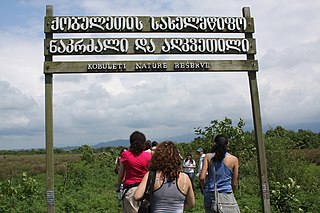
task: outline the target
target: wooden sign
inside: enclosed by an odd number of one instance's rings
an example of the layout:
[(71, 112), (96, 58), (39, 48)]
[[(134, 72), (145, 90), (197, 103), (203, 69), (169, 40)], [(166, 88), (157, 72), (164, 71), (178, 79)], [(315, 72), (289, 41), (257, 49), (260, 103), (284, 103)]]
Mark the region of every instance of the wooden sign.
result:
[(119, 33), (130, 32), (134, 33), (151, 32), (172, 32), (179, 33), (193, 32), (202, 33), (253, 33), (254, 29), (253, 18), (237, 17), (215, 17), (193, 16), (163, 16), (159, 17), (133, 16), (56, 16), (52, 17), (45, 17), (45, 26), (44, 33), (109, 33), (114, 32)]
[(132, 72), (194, 72), (231, 71), (235, 72), (240, 71), (258, 71), (258, 64), (257, 60), (165, 60), (158, 60), (154, 61), (97, 61), (61, 62), (44, 62), (44, 72), (47, 73), (57, 74), (70, 73), (109, 73)]
[[(216, 17), (194, 16), (163, 16), (157, 17), (149, 16), (45, 16), (44, 31), (46, 35), (44, 42), (44, 55), (49, 59), (44, 62), (44, 74), (71, 73), (103, 73), (136, 72), (186, 72), (249, 71), (258, 71), (258, 62), (254, 60), (240, 60), (234, 55), (256, 55), (256, 39), (244, 35), (254, 33), (254, 23), (252, 17)], [(112, 61), (108, 59), (108, 55), (126, 55), (126, 61)], [(182, 59), (181, 55), (194, 55), (202, 54), (201, 60), (192, 60)], [(214, 60), (213, 55), (230, 55), (227, 60)], [(130, 60), (131, 55), (141, 55), (141, 61)], [(170, 59), (164, 60), (158, 55), (170, 55)], [(99, 56), (100, 61), (91, 56)], [(65, 60), (61, 58), (65, 56), (70, 56)], [(75, 56), (82, 55), (81, 60)], [(65, 34), (72, 35), (66, 38)], [(220, 35), (229, 35), (224, 38)], [(148, 59), (143, 57), (148, 54)], [(59, 56), (60, 61), (55, 59)], [(153, 37), (151, 33), (158, 36)]]

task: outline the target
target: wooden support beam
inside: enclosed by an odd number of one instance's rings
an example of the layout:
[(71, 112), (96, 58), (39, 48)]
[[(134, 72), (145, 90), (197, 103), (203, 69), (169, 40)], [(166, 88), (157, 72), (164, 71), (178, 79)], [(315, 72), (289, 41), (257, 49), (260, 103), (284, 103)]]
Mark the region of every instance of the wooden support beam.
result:
[[(250, 91), (252, 106), (253, 120), (254, 124), (255, 136), (257, 152), (258, 162), (258, 166), (260, 182), (260, 189), (262, 205), (262, 211), (265, 213), (271, 213), (270, 200), (270, 196), (267, 171), (267, 166), (265, 150), (265, 146), (263, 134), (261, 116), (259, 99), (258, 86), (256, 72), (248, 72)], [(246, 6), (243, 10), (243, 16), (247, 18), (251, 17), (250, 13), (250, 9)], [(254, 60), (254, 55), (248, 54), (247, 57), (248, 60)], [(245, 38), (252, 38), (252, 33), (245, 33)]]
[[(47, 213), (54, 213), (54, 169), (53, 136), (53, 84), (52, 86), (53, 74), (45, 74), (45, 128), (46, 150), (46, 191)], [(53, 16), (53, 6), (47, 4), (46, 11), (46, 16)], [(51, 33), (45, 33), (46, 39), (53, 39), (53, 34)], [(48, 62), (52, 61), (52, 56), (45, 56), (45, 61)]]

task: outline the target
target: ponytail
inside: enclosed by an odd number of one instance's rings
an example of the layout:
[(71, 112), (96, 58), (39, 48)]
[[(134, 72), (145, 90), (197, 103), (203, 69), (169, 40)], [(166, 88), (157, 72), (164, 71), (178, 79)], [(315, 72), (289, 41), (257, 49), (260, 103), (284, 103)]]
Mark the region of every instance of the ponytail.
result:
[(215, 142), (213, 147), (213, 151), (215, 154), (212, 160), (215, 162), (221, 162), (224, 158), (227, 148), (228, 142), (228, 138), (225, 136), (221, 134), (220, 134), (215, 137), (214, 142)]

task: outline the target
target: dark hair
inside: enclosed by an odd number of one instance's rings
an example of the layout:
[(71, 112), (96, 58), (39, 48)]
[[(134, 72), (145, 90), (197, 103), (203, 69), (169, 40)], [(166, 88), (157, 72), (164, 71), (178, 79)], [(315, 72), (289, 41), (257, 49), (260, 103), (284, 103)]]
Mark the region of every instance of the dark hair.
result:
[(152, 143), (152, 147), (156, 147), (158, 144), (158, 142), (157, 141), (153, 141)]
[(144, 150), (147, 150), (151, 148), (151, 141), (149, 140), (147, 140), (145, 144), (145, 146)]
[(214, 138), (214, 142), (213, 151), (215, 154), (215, 155), (212, 160), (215, 162), (221, 162), (224, 158), (227, 148), (228, 142), (229, 142), (227, 137), (221, 133)]
[(181, 161), (179, 154), (179, 152), (174, 142), (170, 141), (164, 141), (159, 144), (155, 150), (154, 154), (153, 155), (149, 166), (149, 170), (151, 170), (160, 171), (163, 178), (167, 177), (168, 181), (170, 181), (177, 180), (179, 176), (180, 173)]
[(187, 162), (189, 160), (188, 157), (188, 156), (192, 157), (190, 159), (191, 162), (193, 162), (193, 158), (191, 154), (192, 153), (188, 153), (186, 158), (185, 158), (184, 162)]
[(136, 155), (142, 153), (140, 152), (144, 151), (144, 147), (145, 145), (146, 139), (145, 135), (141, 132), (137, 131), (134, 131), (130, 136), (130, 151), (134, 154)]

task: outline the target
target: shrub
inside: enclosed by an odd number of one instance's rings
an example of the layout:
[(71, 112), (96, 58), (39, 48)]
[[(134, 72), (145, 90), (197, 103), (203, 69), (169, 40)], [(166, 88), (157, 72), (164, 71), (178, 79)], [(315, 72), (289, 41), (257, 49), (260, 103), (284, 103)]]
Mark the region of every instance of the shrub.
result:
[(271, 201), (272, 199), (274, 205), (277, 212), (284, 212), (289, 213), (294, 212), (294, 213), (299, 211), (303, 212), (304, 211), (300, 208), (301, 204), (300, 200), (296, 197), (297, 190), (300, 188), (292, 178), (289, 178), (289, 179), (283, 182), (284, 183), (277, 182), (273, 183), (271, 194)]
[(9, 180), (3, 181), (5, 182), (0, 182), (0, 212), (15, 212), (13, 211), (22, 212), (32, 212), (30, 208), (33, 208), (34, 204), (37, 200), (40, 194), (39, 185), (36, 180), (26, 175), (28, 174), (24, 172), (21, 179), (16, 182)]
[(80, 151), (82, 155), (81, 156), (81, 160), (85, 162), (86, 164), (90, 164), (94, 162), (95, 158), (95, 155), (94, 150), (91, 146), (87, 145), (84, 145), (80, 147)]

